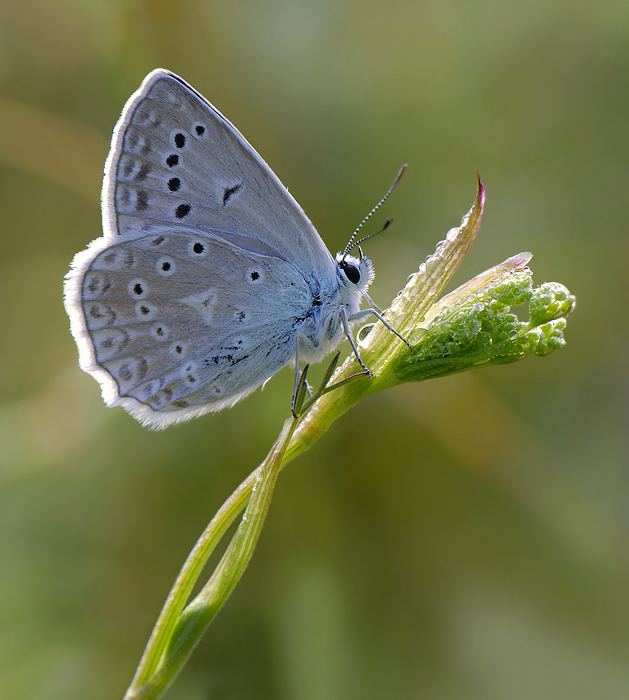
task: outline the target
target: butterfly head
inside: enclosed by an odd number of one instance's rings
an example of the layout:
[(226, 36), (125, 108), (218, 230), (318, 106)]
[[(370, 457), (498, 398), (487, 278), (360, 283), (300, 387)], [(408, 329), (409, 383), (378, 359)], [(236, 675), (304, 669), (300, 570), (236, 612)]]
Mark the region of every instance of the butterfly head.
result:
[[(392, 217), (387, 220), (382, 228), (376, 232), (363, 237), (356, 241), (356, 237), (363, 226), (388, 198), (395, 188), (405, 171), (407, 166), (403, 165), (399, 171), (393, 183), (385, 195), (363, 220), (354, 231), (348, 243), (342, 253), (337, 253), (335, 260), (340, 279), (350, 288), (356, 288), (361, 293), (365, 293), (375, 276), (372, 263), (363, 253), (359, 244), (382, 233), (393, 221)], [(349, 251), (356, 247), (359, 252), (359, 258), (349, 255)]]
[(344, 281), (351, 287), (355, 287), (360, 291), (366, 291), (373, 280), (375, 275), (371, 260), (365, 256), (361, 252), (360, 257), (356, 257), (345, 253), (337, 253), (335, 260), (340, 278)]

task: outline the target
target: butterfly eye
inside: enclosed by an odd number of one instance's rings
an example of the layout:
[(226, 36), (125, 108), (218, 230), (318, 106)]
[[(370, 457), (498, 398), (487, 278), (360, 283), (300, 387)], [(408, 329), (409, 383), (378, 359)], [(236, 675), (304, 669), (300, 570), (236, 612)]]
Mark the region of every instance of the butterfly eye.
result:
[(358, 284), (360, 280), (360, 273), (357, 267), (353, 265), (345, 263), (342, 267), (346, 276), (348, 280), (354, 284)]

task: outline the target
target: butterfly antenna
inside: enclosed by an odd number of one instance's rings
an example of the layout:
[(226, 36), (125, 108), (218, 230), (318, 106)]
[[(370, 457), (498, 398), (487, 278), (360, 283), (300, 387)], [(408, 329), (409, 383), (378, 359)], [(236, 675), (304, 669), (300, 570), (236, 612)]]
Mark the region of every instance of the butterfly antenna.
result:
[(360, 243), (361, 243), (378, 235), (387, 229), (390, 224), (394, 222), (394, 217), (390, 217), (385, 223), (381, 229), (375, 232), (364, 237), (353, 243), (352, 247), (358, 247), (361, 252), (361, 258), (362, 256), (362, 252), (360, 248)]
[(394, 181), (387, 192), (373, 209), (368, 214), (354, 231), (350, 239), (343, 252), (343, 257), (345, 257), (353, 247), (359, 243), (380, 233), (388, 227), (392, 220), (393, 219), (389, 219), (381, 230), (376, 233), (361, 239), (356, 243), (353, 242), (358, 233), (363, 226), (388, 198), (395, 188), (403, 175), (408, 165), (404, 164), (400, 169)]

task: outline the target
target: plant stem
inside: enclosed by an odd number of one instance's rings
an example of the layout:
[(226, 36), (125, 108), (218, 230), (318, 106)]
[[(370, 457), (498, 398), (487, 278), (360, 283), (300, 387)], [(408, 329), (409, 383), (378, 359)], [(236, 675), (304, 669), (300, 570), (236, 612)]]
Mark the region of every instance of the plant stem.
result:
[[(219, 510), (193, 548), (168, 596), (145, 650), (132, 683), (125, 696), (125, 700), (154, 700), (162, 694), (182, 667), (209, 624), (238, 582), (251, 558), (259, 537), (270, 503), (279, 472), (283, 466), (310, 446), (331, 422), (362, 396), (369, 385), (359, 377), (336, 389), (334, 393), (343, 393), (344, 400), (334, 404), (336, 410), (320, 413), (314, 410), (319, 402), (330, 396), (325, 391), (338, 359), (338, 353), (327, 371), (321, 387), (311, 399), (305, 401), (305, 385), (307, 366), (302, 375), (296, 402), (298, 415), (286, 421), (278, 439), (262, 464), (236, 489)], [(209, 558), (224, 534), (248, 503), (240, 524), (220, 562), (205, 586), (192, 602), (186, 605), (193, 588)], [(319, 418), (309, 420), (312, 413)], [(359, 386), (358, 392), (350, 389)]]
[[(286, 421), (280, 436), (262, 465), (245, 480), (222, 506), (194, 547), (171, 590), (152, 634), (132, 683), (125, 696), (125, 700), (153, 700), (159, 697), (180, 670), (210, 622), (235, 587), (251, 558), (266, 516), (287, 447), (299, 422), (298, 417)], [(192, 602), (184, 609), (187, 600), (207, 560), (223, 535), (248, 501), (248, 507), (230, 544), (207, 584)]]

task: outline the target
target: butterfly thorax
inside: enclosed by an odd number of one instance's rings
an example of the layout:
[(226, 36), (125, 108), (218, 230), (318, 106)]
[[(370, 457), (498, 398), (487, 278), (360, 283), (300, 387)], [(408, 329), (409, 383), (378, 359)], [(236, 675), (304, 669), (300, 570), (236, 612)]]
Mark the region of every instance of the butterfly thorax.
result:
[(350, 326), (352, 325), (352, 318), (359, 311), (362, 298), (374, 278), (373, 265), (367, 257), (363, 256), (359, 259), (353, 256), (337, 254), (335, 261), (336, 273), (335, 284), (326, 289), (322, 289), (314, 295), (310, 311), (298, 329), (299, 355), (300, 359), (306, 362), (318, 362), (336, 347), (344, 335), (343, 320), (343, 310)]

